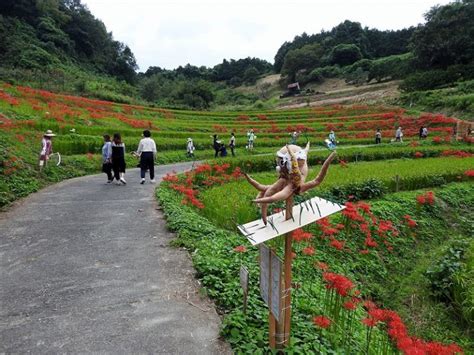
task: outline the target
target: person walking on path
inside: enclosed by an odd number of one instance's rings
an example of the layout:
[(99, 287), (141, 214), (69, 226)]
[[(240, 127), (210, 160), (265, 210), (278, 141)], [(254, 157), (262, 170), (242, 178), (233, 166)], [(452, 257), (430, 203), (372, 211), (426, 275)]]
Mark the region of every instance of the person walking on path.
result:
[(253, 150), (254, 146), (254, 141), (256, 138), (256, 136), (253, 129), (251, 129), (247, 132), (248, 144), (248, 148), (249, 150)]
[(140, 157), (141, 180), (139, 184), (144, 184), (146, 171), (149, 170), (150, 178), (150, 183), (155, 183), (154, 164), (157, 152), (156, 145), (155, 141), (151, 137), (151, 132), (148, 130), (143, 130), (143, 137), (140, 141), (138, 146), (137, 153)]
[(194, 158), (194, 153), (195, 149), (192, 138), (188, 138), (187, 140), (187, 144), (186, 148), (187, 152), (187, 156), (190, 157)]
[(39, 162), (39, 167), (40, 173), (42, 170), (46, 165), (50, 155), (53, 153), (52, 144), (52, 139), (55, 135), (51, 130), (47, 130), (43, 136), (42, 141), (42, 148), (40, 153)]
[(395, 136), (395, 141), (398, 142), (403, 142), (403, 135), (402, 128), (399, 126), (396, 131)]
[(122, 141), (120, 133), (115, 133), (113, 138), (112, 147), (112, 168), (114, 173), (114, 177), (117, 185), (123, 184), (126, 185), (126, 181), (124, 177), (126, 168), (125, 155), (125, 145)]
[(229, 141), (229, 146), (231, 150), (232, 156), (235, 156), (234, 149), (235, 149), (235, 145), (236, 141), (234, 132), (231, 133), (230, 143)]
[(213, 137), (213, 147), (215, 151), (215, 154), (214, 158), (217, 158), (220, 150), (220, 144), (218, 140), (218, 138), (216, 134), (214, 134)]
[(102, 170), (107, 176), (107, 182), (108, 184), (112, 183), (113, 179), (112, 168), (112, 143), (110, 137), (111, 136), (107, 134), (103, 136), (104, 140), (104, 144), (102, 148)]
[(375, 144), (380, 144), (381, 142), (382, 135), (380, 130), (379, 127), (376, 131), (375, 136)]

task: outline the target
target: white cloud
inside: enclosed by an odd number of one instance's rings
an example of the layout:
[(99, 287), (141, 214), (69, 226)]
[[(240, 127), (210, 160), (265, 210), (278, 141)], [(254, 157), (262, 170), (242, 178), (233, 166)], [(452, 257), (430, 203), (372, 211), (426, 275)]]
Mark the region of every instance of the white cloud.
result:
[(316, 33), (323, 29), (328, 30), (346, 19), (359, 22), (364, 26), (381, 29), (399, 29), (423, 22), (423, 15), (430, 7), (439, 3), (444, 4), (450, 1), (416, 0), (363, 0), (359, 1), (325, 0), (207, 0), (202, 1), (178, 0), (171, 1), (151, 0), (82, 0), (96, 17), (102, 20), (117, 40), (124, 42), (130, 46), (136, 57), (141, 70), (145, 71), (150, 65), (172, 68), (189, 63), (196, 65), (212, 66), (227, 58), (260, 57), (273, 63), (273, 58), (280, 45), (284, 42), (303, 32), (311, 34)]

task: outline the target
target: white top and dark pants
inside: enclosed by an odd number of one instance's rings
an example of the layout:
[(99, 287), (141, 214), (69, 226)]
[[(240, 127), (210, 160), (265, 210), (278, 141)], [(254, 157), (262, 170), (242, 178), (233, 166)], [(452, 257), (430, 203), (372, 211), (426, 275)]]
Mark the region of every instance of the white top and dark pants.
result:
[(139, 144), (137, 152), (140, 156), (140, 163), (142, 183), (144, 183), (145, 175), (148, 169), (150, 173), (150, 179), (154, 182), (154, 164), (156, 153), (157, 153), (156, 144), (154, 140), (148, 137), (141, 139)]

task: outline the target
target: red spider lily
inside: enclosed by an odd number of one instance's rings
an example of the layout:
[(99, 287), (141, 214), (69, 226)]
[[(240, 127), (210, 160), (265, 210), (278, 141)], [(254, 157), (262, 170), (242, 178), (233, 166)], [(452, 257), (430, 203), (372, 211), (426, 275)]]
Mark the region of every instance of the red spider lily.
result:
[(418, 151), (414, 153), (414, 157), (417, 158), (421, 158), (425, 155), (424, 154)]
[(308, 255), (309, 256), (314, 255), (315, 251), (314, 247), (310, 246), (307, 247), (302, 250), (302, 252), (304, 255)]
[(313, 323), (318, 327), (323, 329), (327, 329), (331, 325), (332, 321), (328, 318), (324, 316), (315, 316), (313, 319)]
[(346, 301), (343, 305), (343, 306), (346, 310), (350, 310), (351, 311), (356, 309), (357, 308), (357, 304), (352, 301)]
[(364, 218), (359, 214), (355, 204), (354, 204), (350, 202), (346, 202), (345, 207), (346, 207), (342, 212), (342, 214), (346, 217), (351, 220), (356, 221), (364, 222)]
[(336, 273), (325, 272), (323, 274), (323, 278), (327, 285), (325, 286), (329, 289), (335, 289), (338, 294), (344, 297), (348, 295), (349, 291), (355, 287), (354, 283), (351, 280), (344, 276)]
[(365, 308), (369, 310), (372, 309), (376, 308), (376, 304), (373, 302), (369, 300), (366, 300), (363, 305), (364, 305)]
[(328, 264), (327, 264), (323, 262), (317, 262), (313, 265), (323, 271), (327, 271), (329, 268)]
[(374, 248), (378, 246), (378, 243), (370, 237), (367, 237), (365, 240), (365, 245), (368, 247), (374, 247)]
[(438, 136), (436, 137), (434, 137), (432, 141), (432, 142), (436, 144), (440, 144), (442, 142), (442, 138)]
[(334, 238), (331, 238), (331, 240), (329, 244), (332, 247), (338, 250), (343, 250), (345, 243), (345, 241), (341, 241)]
[(239, 253), (243, 253), (247, 251), (247, 248), (245, 246), (241, 245), (237, 246), (233, 249), (234, 251)]
[(434, 192), (430, 191), (429, 191), (422, 195), (418, 195), (416, 198), (418, 204), (423, 205), (427, 204), (430, 205), (434, 205), (435, 201), (435, 197)]
[(368, 214), (371, 214), (371, 208), (370, 204), (366, 203), (361, 201), (362, 202), (358, 202), (356, 206), (357, 206), (357, 208)]
[(474, 177), (474, 170), (470, 169), (471, 170), (466, 170), (464, 173), (465, 176), (470, 177)]
[(369, 318), (365, 318), (361, 320), (362, 323), (368, 327), (373, 327), (378, 323), (377, 320), (376, 320), (372, 318), (368, 317)]
[(312, 239), (313, 237), (313, 235), (311, 233), (303, 231), (300, 227), (299, 229), (294, 230), (292, 233), (292, 237), (294, 241), (299, 242), (308, 241)]
[(179, 180), (178, 176), (175, 174), (168, 173), (163, 177), (163, 181), (172, 182), (178, 182)]
[(360, 250), (359, 253), (364, 255), (369, 254), (370, 251), (367, 249), (362, 249), (364, 250)]
[(413, 142), (410, 142), (409, 146), (414, 147), (416, 147), (420, 144), (416, 141), (411, 141)]
[(412, 219), (411, 216), (407, 215), (405, 215), (404, 218), (409, 228), (415, 228), (417, 226), (417, 222)]
[(460, 150), (445, 150), (441, 152), (442, 157), (443, 156), (452, 156), (461, 158), (465, 158), (473, 156), (473, 154), (471, 153)]

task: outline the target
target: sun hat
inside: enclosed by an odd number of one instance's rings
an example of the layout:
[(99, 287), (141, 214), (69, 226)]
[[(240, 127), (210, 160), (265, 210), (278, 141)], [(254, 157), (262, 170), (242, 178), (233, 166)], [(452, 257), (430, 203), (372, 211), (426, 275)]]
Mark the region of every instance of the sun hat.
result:
[(189, 142), (193, 140), (190, 138), (187, 139), (188, 143)]
[(44, 136), (49, 137), (53, 137), (57, 135), (53, 134), (52, 130), (47, 130), (44, 135)]

